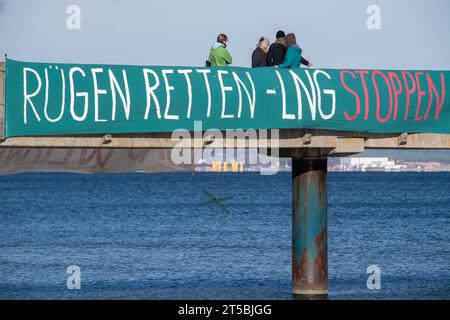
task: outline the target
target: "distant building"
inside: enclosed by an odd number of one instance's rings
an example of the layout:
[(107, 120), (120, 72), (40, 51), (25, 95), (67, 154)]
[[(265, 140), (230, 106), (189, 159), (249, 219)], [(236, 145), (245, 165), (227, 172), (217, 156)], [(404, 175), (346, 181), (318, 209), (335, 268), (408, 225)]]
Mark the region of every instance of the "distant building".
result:
[(386, 157), (348, 157), (344, 158), (340, 158), (340, 163), (338, 167), (339, 171), (400, 171), (406, 168), (406, 165), (401, 164), (397, 164), (392, 160)]

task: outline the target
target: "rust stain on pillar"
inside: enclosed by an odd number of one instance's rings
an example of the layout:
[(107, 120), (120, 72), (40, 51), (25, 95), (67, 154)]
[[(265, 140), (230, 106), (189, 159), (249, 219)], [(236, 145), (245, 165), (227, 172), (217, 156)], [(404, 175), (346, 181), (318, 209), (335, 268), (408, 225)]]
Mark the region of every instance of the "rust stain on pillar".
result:
[(304, 295), (326, 295), (328, 292), (328, 270), (327, 247), (327, 159), (310, 159), (292, 158), (292, 288), (293, 294)]

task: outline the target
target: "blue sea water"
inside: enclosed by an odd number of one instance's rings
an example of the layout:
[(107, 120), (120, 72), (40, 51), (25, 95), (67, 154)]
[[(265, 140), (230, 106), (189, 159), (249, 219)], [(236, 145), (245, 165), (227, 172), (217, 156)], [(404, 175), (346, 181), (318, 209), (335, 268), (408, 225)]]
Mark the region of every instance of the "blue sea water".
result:
[[(243, 173), (95, 174), (30, 173), (0, 176), (0, 299), (291, 299), (291, 173), (282, 173), (272, 176), (262, 176), (256, 173)], [(328, 173), (329, 226), (329, 299), (450, 299), (450, 173)], [(78, 265), (81, 270), (81, 290), (69, 290), (66, 285), (68, 265)], [(368, 266), (374, 264), (381, 268), (381, 290), (369, 290), (366, 285)], [(214, 204), (199, 205), (208, 199), (203, 189), (219, 197), (234, 197), (224, 202), (228, 212)]]

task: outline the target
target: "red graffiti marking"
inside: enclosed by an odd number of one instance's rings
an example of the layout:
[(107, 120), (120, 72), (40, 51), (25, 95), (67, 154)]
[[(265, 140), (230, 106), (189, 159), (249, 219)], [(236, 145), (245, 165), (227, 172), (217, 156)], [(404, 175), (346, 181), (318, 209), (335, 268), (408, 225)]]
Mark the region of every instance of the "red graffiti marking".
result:
[[(105, 157), (102, 154), (102, 149), (82, 149), (80, 154), (79, 163), (80, 165), (84, 165), (86, 164), (95, 158), (95, 164), (101, 166), (99, 167), (104, 167), (113, 154), (115, 150), (111, 149), (106, 150), (107, 153)], [(87, 156), (88, 150), (92, 150), (91, 151), (90, 155)]]
[(133, 160), (137, 160), (141, 163), (143, 162), (149, 150), (139, 150), (138, 152), (131, 149), (128, 149), (127, 151), (127, 155), (129, 159)]
[(59, 160), (50, 160), (49, 159), (48, 164), (53, 165), (59, 165), (63, 166), (68, 164), (73, 153), (73, 149), (65, 149), (65, 155), (63, 159)]
[(19, 164), (23, 163), (25, 159), (28, 155), (30, 153), (30, 149), (14, 148), (9, 148), (8, 153), (5, 160), (6, 160), (6, 163), (9, 163), (11, 161), (15, 163), (13, 164)]
[(48, 163), (50, 157), (54, 149), (48, 148), (49, 149), (44, 149), (38, 148), (40, 149), (34, 149), (35, 151), (34, 157), (33, 161), (36, 163)]

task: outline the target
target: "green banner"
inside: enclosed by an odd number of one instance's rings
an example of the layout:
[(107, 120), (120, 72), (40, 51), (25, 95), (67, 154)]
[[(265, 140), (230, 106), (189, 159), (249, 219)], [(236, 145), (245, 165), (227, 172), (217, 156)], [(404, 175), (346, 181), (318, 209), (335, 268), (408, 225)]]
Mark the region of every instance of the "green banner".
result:
[(192, 67), (101, 65), (20, 62), (6, 59), (6, 115), (5, 136), (67, 135), (121, 133), (166, 132), (178, 129), (194, 130), (194, 121), (201, 121), (202, 129), (251, 129), (296, 128), (322, 129), (367, 132), (407, 132), (450, 133), (450, 106), (446, 94), (450, 81), (450, 71), (410, 71), (331, 69), (293, 69), (224, 67), (220, 68)]

